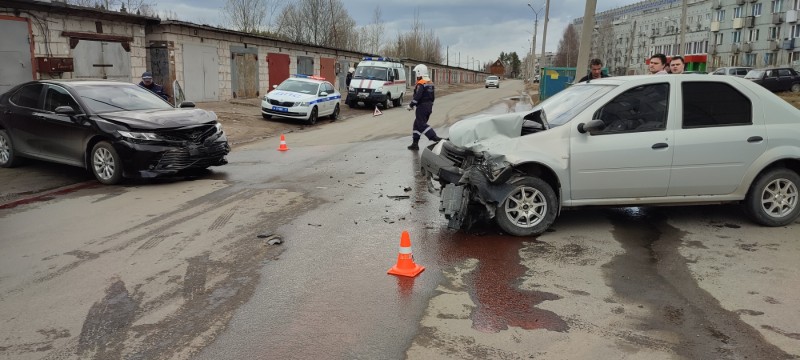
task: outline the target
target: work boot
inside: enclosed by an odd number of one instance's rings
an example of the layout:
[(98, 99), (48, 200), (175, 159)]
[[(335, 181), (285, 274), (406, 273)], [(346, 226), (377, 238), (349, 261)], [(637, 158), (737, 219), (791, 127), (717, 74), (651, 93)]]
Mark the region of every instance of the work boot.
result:
[(432, 142), (437, 143), (442, 140), (442, 138), (437, 136), (436, 136), (432, 139), (431, 140)]
[(412, 150), (419, 150), (418, 141), (419, 140), (413, 140), (412, 144), (407, 147), (407, 149)]

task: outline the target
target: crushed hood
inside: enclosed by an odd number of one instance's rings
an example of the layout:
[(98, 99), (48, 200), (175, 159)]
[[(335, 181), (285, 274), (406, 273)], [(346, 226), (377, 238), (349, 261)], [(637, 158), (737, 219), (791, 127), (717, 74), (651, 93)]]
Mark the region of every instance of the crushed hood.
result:
[(106, 113), (98, 115), (102, 118), (109, 121), (123, 124), (131, 128), (144, 130), (155, 129), (175, 128), (203, 124), (216, 121), (217, 117), (215, 113), (210, 111), (199, 109), (167, 109), (163, 110), (133, 111), (125, 111)]
[(495, 144), (506, 142), (511, 138), (517, 138), (521, 136), (522, 127), (526, 113), (511, 113), (513, 114), (493, 115), (488, 115), (480, 116), (459, 121), (450, 127), (449, 132), (449, 138), (452, 143), (456, 145), (468, 148), (474, 151), (483, 151)]

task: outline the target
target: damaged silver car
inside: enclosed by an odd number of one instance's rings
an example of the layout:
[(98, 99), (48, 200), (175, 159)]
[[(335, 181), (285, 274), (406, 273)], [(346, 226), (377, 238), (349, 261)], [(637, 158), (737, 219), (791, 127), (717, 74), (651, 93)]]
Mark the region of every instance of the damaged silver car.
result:
[(478, 220), (493, 218), (502, 230), (515, 236), (539, 235), (551, 226), (562, 209), (583, 206), (633, 206), (679, 204), (739, 203), (755, 222), (767, 226), (784, 226), (794, 221), (800, 212), (798, 195), (800, 164), (800, 111), (760, 86), (736, 77), (699, 78), (691, 75), (631, 76), (609, 78), (571, 86), (524, 113), (481, 116), (460, 121), (449, 129), (449, 138), (423, 149), (420, 169), (430, 179), (430, 190), (438, 190), (441, 197), (440, 209), (452, 229), (466, 229)]

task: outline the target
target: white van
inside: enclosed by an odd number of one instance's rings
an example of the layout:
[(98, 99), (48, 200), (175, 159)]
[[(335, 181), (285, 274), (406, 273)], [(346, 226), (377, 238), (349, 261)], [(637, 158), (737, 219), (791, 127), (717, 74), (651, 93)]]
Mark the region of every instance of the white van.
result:
[(373, 104), (381, 104), (385, 110), (389, 107), (390, 100), (396, 108), (402, 106), (404, 93), (406, 92), (406, 76), (404, 67), (399, 60), (382, 57), (365, 57), (357, 66), (349, 87), (346, 102), (352, 109), (362, 103), (366, 106), (373, 106)]

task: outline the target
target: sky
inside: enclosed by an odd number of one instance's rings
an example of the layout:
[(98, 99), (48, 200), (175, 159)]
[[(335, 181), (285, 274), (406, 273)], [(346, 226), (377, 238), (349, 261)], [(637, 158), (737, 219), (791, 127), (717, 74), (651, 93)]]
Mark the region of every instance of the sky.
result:
[[(410, 31), (416, 11), (426, 31), (430, 30), (441, 40), (443, 56), (448, 57), (448, 65), (475, 68), (481, 64), (497, 60), (501, 52), (517, 52), (521, 58), (529, 53), (536, 14), (534, 8), (538, 14), (538, 22), (536, 46), (537, 58), (541, 52), (543, 37), (546, 0), (406, 0), (402, 1), (340, 0), (359, 27), (371, 23), (376, 6), (380, 6), (387, 41), (392, 41), (398, 34)], [(177, 14), (180, 20), (222, 27), (222, 10), (227, 0), (162, 0), (154, 2), (159, 11), (168, 10)], [(546, 43), (546, 51), (555, 52), (567, 24), (576, 18), (584, 17), (585, 0), (551, 0)], [(596, 13), (639, 2), (634, 0), (597, 0)]]

